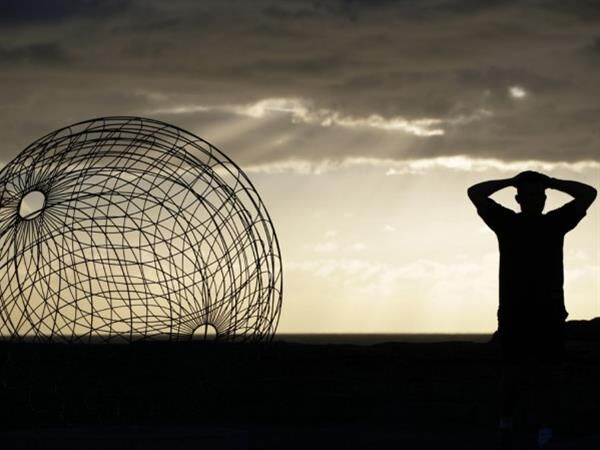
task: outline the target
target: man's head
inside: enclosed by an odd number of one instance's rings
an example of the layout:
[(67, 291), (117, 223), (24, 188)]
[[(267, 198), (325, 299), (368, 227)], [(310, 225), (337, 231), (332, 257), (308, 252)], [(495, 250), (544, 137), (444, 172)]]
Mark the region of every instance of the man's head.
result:
[(541, 214), (545, 206), (546, 196), (545, 191), (548, 181), (548, 177), (540, 173), (528, 171), (520, 174), (516, 177), (515, 186), (517, 189), (517, 195), (514, 197), (519, 204), (523, 213), (528, 214)]

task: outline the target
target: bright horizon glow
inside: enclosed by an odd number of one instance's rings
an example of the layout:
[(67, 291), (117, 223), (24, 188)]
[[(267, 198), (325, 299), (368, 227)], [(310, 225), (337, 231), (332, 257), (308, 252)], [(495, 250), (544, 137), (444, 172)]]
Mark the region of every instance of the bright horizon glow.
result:
[[(280, 238), (284, 260), (284, 305), (279, 331), (283, 333), (428, 333), (439, 334), (490, 333), (495, 330), (498, 299), (498, 249), (495, 235), (482, 222), (466, 195), (467, 187), (479, 181), (510, 176), (506, 171), (491, 167), (481, 171), (455, 170), (440, 166), (429, 167), (419, 172), (385, 176), (385, 166), (354, 165), (319, 174), (256, 173), (253, 178), (268, 205)], [(598, 205), (594, 204), (576, 229), (570, 232), (565, 239), (565, 298), (570, 320), (600, 317), (600, 217)], [(549, 174), (558, 178), (576, 179), (594, 185), (599, 173), (599, 168), (555, 167)], [(546, 212), (569, 200), (569, 195), (549, 190)], [(518, 210), (512, 187), (493, 196), (508, 207)], [(278, 194), (267, 195), (270, 186), (278, 186)]]
[[(439, 334), (492, 333), (496, 325), (498, 253), (495, 235), (481, 221), (466, 196), (467, 186), (486, 179), (504, 178), (526, 169), (537, 169), (559, 178), (576, 179), (600, 188), (600, 163), (595, 161), (563, 162), (532, 161), (512, 162), (462, 156), (399, 160), (366, 156), (336, 162), (291, 160), (244, 167), (267, 206), (279, 238), (283, 258), (284, 298), (279, 333)], [(565, 243), (565, 293), (569, 319), (589, 319), (600, 315), (600, 213), (597, 200), (577, 228), (568, 234)], [(230, 131), (244, 135), (250, 127), (260, 129), (263, 119), (234, 123)], [(505, 189), (494, 197), (516, 211), (513, 189)], [(569, 196), (549, 191), (548, 210), (568, 201)], [(222, 149), (226, 152), (233, 146), (225, 144)], [(214, 134), (209, 129), (200, 136)]]
[(490, 170), (497, 170), (503, 172), (516, 172), (528, 170), (550, 171), (563, 169), (578, 173), (587, 170), (600, 170), (600, 163), (595, 161), (561, 162), (549, 162), (536, 160), (507, 162), (498, 159), (484, 158), (476, 158), (461, 155), (457, 156), (403, 160), (380, 159), (364, 157), (346, 158), (340, 162), (330, 161), (313, 162), (306, 160), (293, 159), (285, 161), (255, 165), (247, 165), (243, 167), (247, 173), (259, 173), (276, 174), (281, 173), (312, 174), (316, 175), (352, 167), (386, 167), (385, 176), (413, 174), (424, 174), (434, 169), (439, 168), (462, 172), (484, 172)]

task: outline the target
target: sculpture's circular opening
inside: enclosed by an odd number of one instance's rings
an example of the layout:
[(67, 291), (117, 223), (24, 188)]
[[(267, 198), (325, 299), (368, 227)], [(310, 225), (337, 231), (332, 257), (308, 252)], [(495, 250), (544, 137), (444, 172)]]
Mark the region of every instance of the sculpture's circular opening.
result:
[(201, 325), (194, 330), (193, 337), (194, 340), (199, 340), (212, 341), (217, 340), (218, 332), (215, 326), (211, 324), (207, 323)]
[(46, 203), (46, 197), (44, 193), (38, 190), (34, 190), (29, 192), (22, 197), (19, 206), (19, 214), (22, 218), (27, 219), (32, 219), (40, 215), (44, 208)]

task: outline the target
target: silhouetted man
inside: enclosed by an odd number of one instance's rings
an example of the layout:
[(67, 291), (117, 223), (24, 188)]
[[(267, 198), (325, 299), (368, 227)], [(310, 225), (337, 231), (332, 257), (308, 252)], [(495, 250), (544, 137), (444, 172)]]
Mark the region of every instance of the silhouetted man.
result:
[[(501, 394), (501, 448), (510, 448), (513, 415), (516, 397), (525, 375), (537, 390), (540, 425), (538, 436), (538, 448), (547, 448), (552, 436), (550, 425), (552, 400), (552, 377), (563, 351), (563, 330), (567, 312), (564, 305), (563, 284), (563, 242), (565, 234), (576, 226), (596, 197), (596, 190), (592, 187), (578, 182), (555, 179), (534, 171), (525, 171), (512, 178), (482, 182), (469, 188), (468, 195), (477, 208), (477, 212), (484, 221), (497, 235), (500, 254), (498, 332), (501, 347), (503, 371)], [(522, 212), (518, 213), (502, 206), (490, 198), (493, 193), (510, 186), (518, 188), (516, 198)], [(546, 198), (545, 189), (555, 189), (571, 195), (574, 199), (560, 208), (543, 214)]]

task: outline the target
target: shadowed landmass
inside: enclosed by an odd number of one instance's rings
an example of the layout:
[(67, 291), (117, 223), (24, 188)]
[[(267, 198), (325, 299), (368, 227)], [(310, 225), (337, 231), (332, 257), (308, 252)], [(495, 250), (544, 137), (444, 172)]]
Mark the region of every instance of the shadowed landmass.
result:
[[(2, 365), (0, 393), (2, 405), (0, 441), (10, 448), (30, 448), (34, 442), (54, 442), (62, 448), (144, 448), (197, 448), (199, 441), (213, 449), (228, 448), (292, 449), (371, 448), (452, 448), (475, 449), (489, 448), (494, 442), (497, 413), (497, 381), (498, 350), (494, 342), (383, 343), (372, 345), (323, 345), (276, 341), (271, 345), (200, 343), (144, 343), (128, 345), (78, 345), (0, 344)], [(559, 400), (562, 405), (557, 424), (559, 448), (594, 448), (599, 437), (591, 435), (597, 428), (600, 393), (596, 386), (600, 375), (600, 320), (568, 322), (567, 354)], [(524, 407), (520, 422), (525, 440), (532, 424)]]

